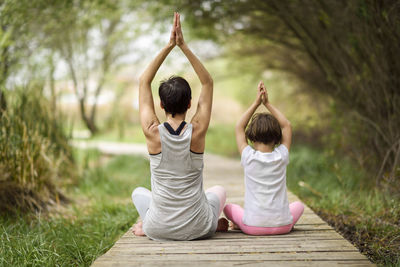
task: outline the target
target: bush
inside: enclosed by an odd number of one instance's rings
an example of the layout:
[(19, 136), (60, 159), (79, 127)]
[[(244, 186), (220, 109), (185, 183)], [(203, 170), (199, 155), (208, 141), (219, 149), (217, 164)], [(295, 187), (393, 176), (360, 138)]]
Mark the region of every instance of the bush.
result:
[(65, 130), (63, 116), (50, 109), (49, 101), (42, 95), (40, 86), (27, 88), (22, 88), (9, 93), (8, 108), (1, 114), (0, 125), (0, 213), (7, 213), (46, 210), (49, 204), (67, 200), (58, 189), (57, 185), (70, 181), (76, 176), (71, 150)]

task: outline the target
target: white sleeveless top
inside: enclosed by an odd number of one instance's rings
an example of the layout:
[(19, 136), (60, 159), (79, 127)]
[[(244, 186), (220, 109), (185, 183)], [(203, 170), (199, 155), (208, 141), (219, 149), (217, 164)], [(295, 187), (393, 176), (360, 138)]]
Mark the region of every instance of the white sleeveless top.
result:
[[(197, 154), (190, 151), (190, 147), (192, 134), (192, 125), (188, 124), (186, 129), (182, 135), (177, 134), (169, 125), (161, 124), (158, 127), (160, 133), (162, 152), (156, 155), (150, 155), (151, 181), (152, 201), (143, 223), (143, 229), (146, 235), (152, 239), (161, 240), (191, 240), (199, 238), (206, 235), (211, 230), (213, 221), (213, 214), (203, 190), (203, 154)], [(180, 130), (182, 130), (184, 123), (181, 124)], [(170, 127), (169, 131), (166, 127)]]
[(245, 201), (243, 223), (249, 226), (268, 227), (277, 227), (292, 224), (293, 220), (289, 207), (286, 186), (286, 167), (289, 162), (289, 152), (285, 146), (282, 144), (269, 153), (265, 153), (255, 150), (248, 145), (242, 152), (241, 163), (244, 168), (245, 180)]

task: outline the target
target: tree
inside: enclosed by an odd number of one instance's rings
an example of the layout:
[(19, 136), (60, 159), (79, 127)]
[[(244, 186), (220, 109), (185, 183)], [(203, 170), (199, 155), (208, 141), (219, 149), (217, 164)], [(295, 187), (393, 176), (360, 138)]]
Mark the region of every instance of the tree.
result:
[[(41, 0), (29, 1), (23, 0), (21, 1), (4, 1), (0, 6), (0, 22), (2, 31), (0, 31), (0, 101), (2, 109), (6, 106), (4, 91), (10, 74), (16, 76), (26, 66), (33, 66), (29, 72), (36, 79), (48, 79), (51, 96), (53, 111), (56, 106), (56, 95), (54, 74), (60, 61), (65, 61), (78, 103), (82, 120), (91, 133), (95, 134), (98, 130), (96, 119), (98, 98), (107, 82), (108, 77), (118, 66), (118, 59), (128, 51), (128, 43), (133, 37), (136, 29), (133, 20), (140, 13), (135, 11), (143, 2), (136, 0), (133, 4), (128, 1), (99, 1), (95, 0), (85, 1), (54, 1), (50, 4), (46, 1)], [(36, 55), (44, 55), (38, 59)], [(94, 100), (89, 104), (89, 98)]]
[(11, 73), (17, 65), (20, 59), (29, 49), (25, 42), (29, 35), (26, 25), (26, 21), (29, 20), (30, 14), (23, 7), (27, 2), (23, 0), (21, 1), (2, 1), (0, 4), (0, 116), (7, 108), (7, 103), (5, 93), (5, 87)]
[[(122, 2), (116, 2), (79, 1), (70, 3), (68, 7), (68, 12), (61, 17), (56, 11), (50, 18), (53, 23), (47, 23), (48, 26), (43, 29), (46, 40), (43, 45), (50, 50), (58, 54), (66, 62), (73, 85), (75, 94), (78, 100), (81, 117), (87, 127), (93, 135), (98, 132), (98, 127), (96, 123), (96, 115), (98, 98), (102, 91), (109, 75), (117, 66), (116, 62), (120, 56), (127, 52), (126, 47), (129, 38), (125, 35), (129, 30), (128, 25), (123, 23), (122, 18), (127, 11), (132, 12), (130, 9), (126, 9)], [(95, 86), (93, 92), (90, 91), (89, 82), (94, 82)], [(88, 103), (88, 99), (93, 96), (94, 101), (90, 106)], [(52, 10), (60, 8), (57, 6), (51, 6)]]

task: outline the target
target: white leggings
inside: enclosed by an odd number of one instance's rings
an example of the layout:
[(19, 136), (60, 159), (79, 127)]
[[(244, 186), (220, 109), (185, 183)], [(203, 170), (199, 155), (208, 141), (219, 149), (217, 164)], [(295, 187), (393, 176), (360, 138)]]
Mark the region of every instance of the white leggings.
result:
[[(223, 187), (219, 186), (214, 186), (206, 190), (206, 195), (209, 205), (211, 206), (214, 217), (213, 220), (213, 225), (212, 230), (207, 236), (214, 233), (217, 228), (218, 223), (218, 219), (224, 207), (226, 199), (226, 193)], [(148, 210), (152, 199), (151, 191), (143, 187), (137, 187), (132, 193), (132, 200), (142, 220), (144, 220), (146, 216)]]

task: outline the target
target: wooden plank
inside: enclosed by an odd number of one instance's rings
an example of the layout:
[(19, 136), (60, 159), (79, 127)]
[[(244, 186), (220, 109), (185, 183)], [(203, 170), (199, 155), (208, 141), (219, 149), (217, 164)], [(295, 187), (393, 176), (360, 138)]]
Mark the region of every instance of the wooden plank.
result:
[[(297, 245), (297, 243), (306, 242), (321, 242), (321, 240), (343, 240), (343, 238), (332, 236), (321, 235), (323, 236), (308, 237), (286, 238), (285, 239), (278, 237), (266, 239), (260, 238), (222, 238), (207, 240), (185, 241), (168, 241), (170, 242), (155, 241), (148, 239), (127, 239), (129, 238), (121, 239), (115, 244), (123, 243), (124, 244), (149, 244), (167, 246), (175, 246), (173, 245), (184, 246), (193, 245), (195, 246), (204, 244), (211, 245), (210, 244), (220, 245), (226, 243), (232, 244), (237, 243), (237, 244), (242, 243), (250, 245), (254, 245), (258, 243), (264, 244), (264, 245), (285, 243)], [(351, 245), (348, 241), (347, 243), (343, 243), (343, 245)]]
[[(330, 238), (334, 238), (343, 239), (339, 234), (332, 229), (325, 229), (327, 230), (311, 231), (305, 231), (295, 230), (288, 234), (283, 235), (263, 236), (253, 236), (244, 234), (240, 232), (235, 232), (219, 233), (210, 239), (205, 240), (187, 241), (182, 242), (208, 242), (212, 240), (225, 239), (245, 239), (250, 240), (259, 239), (268, 240), (279, 239), (284, 240), (289, 239), (304, 238), (315, 237)], [(129, 231), (120, 239), (122, 240), (126, 239), (131, 240), (135, 239), (139, 241), (137, 242), (142, 242), (142, 240), (150, 240), (146, 237), (131, 237), (132, 233)], [(156, 240), (151, 242), (157, 242)]]
[(140, 255), (134, 254), (132, 250), (131, 253), (123, 254), (111, 250), (110, 252), (102, 256), (103, 260), (107, 260), (112, 261), (116, 255), (118, 259), (125, 260), (134, 259), (139, 262), (148, 261), (158, 262), (167, 261), (179, 262), (182, 259), (194, 261), (202, 260), (215, 261), (226, 260), (231, 261), (242, 260), (253, 261), (266, 260), (264, 261), (303, 260), (338, 260), (342, 259), (351, 260), (365, 260), (365, 256), (356, 251), (346, 252), (341, 251), (339, 252), (334, 251), (324, 252), (304, 252), (300, 253), (292, 252), (258, 253), (225, 253), (213, 254), (210, 248), (211, 252), (203, 254), (186, 253), (180, 254), (167, 254), (145, 255)]
[[(173, 264), (176, 266), (219, 266), (272, 266), (277, 267), (282, 266), (305, 267), (322, 266), (326, 267), (347, 266), (357, 267), (370, 266), (370, 262), (367, 260), (338, 260), (330, 261), (326, 260), (292, 261), (245, 261), (241, 260), (237, 261), (195, 261), (197, 262), (183, 260)], [(95, 266), (100, 267), (106, 267), (110, 266), (119, 267), (142, 266), (171, 266), (171, 262), (157, 262), (157, 263), (149, 261), (147, 262), (136, 262), (133, 260), (120, 260), (116, 262), (112, 261), (108, 261), (96, 262)]]
[[(294, 252), (298, 253), (303, 252), (324, 252), (328, 251), (343, 252), (358, 252), (352, 245), (343, 245), (340, 241), (342, 240), (335, 240), (336, 242), (330, 242), (330, 244), (319, 242), (307, 242), (293, 246), (293, 244), (274, 244), (266, 245), (261, 243), (249, 245), (248, 243), (239, 243), (235, 244), (231, 243), (227, 243), (223, 245), (214, 246), (212, 250), (212, 254), (227, 253), (275, 253)], [(125, 253), (137, 255), (158, 254), (184, 254), (188, 253), (197, 254), (206, 254), (211, 253), (209, 244), (197, 245), (195, 246), (191, 245), (183, 247), (180, 245), (159, 245), (157, 246), (149, 244), (146, 245), (142, 244), (138, 244), (132, 247), (125, 244), (118, 244), (113, 247), (113, 253)]]

